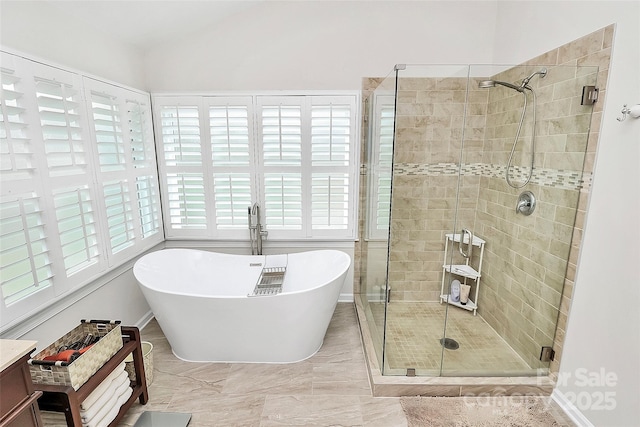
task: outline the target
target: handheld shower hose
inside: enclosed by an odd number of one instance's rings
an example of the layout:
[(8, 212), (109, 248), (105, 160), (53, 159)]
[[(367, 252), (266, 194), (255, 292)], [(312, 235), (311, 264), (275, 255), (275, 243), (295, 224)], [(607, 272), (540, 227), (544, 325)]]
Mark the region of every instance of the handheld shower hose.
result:
[[(517, 129), (513, 145), (510, 153), (505, 172), (505, 179), (508, 185), (516, 189), (521, 188), (528, 184), (532, 177), (535, 159), (536, 120), (536, 93), (528, 84), (535, 75), (540, 75), (541, 79), (547, 75), (547, 68), (542, 68), (525, 78), (519, 86), (510, 83), (494, 80), (486, 80), (479, 83), (479, 88), (489, 88), (498, 85), (504, 86), (522, 93), (523, 97), (523, 107), (520, 122)], [(509, 173), (511, 168), (516, 147), (522, 130), (527, 108), (527, 100), (526, 89), (532, 93), (533, 101), (533, 116), (531, 150), (531, 158), (529, 172), (525, 181), (521, 184), (516, 184), (512, 182)]]

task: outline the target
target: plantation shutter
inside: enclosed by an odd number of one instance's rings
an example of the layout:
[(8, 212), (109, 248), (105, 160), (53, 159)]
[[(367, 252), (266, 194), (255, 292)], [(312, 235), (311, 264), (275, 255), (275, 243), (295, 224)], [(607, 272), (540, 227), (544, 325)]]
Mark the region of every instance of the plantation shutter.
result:
[(103, 193), (106, 210), (106, 214), (110, 244), (112, 253), (115, 254), (133, 245), (135, 238), (133, 216), (131, 202), (131, 198), (129, 193), (127, 180), (119, 180), (121, 181), (106, 182), (103, 186)]
[(34, 193), (26, 193), (20, 196), (9, 198), (4, 198), (0, 204), (0, 247), (2, 275), (2, 283), (1, 287), (4, 305), (9, 306), (41, 290), (51, 287), (53, 283), (53, 273), (43, 222), (43, 217), (39, 197)]
[(106, 238), (110, 255), (109, 260), (111, 266), (128, 258), (142, 247), (148, 247), (162, 240), (159, 222), (159, 197), (156, 187), (157, 178), (153, 160), (153, 141), (151, 135), (150, 112), (150, 104), (147, 96), (136, 92), (85, 77), (84, 82), (86, 95), (90, 105), (92, 116), (93, 132), (99, 168), (98, 181), (101, 191), (100, 203), (106, 222)]
[(102, 186), (102, 194), (107, 224), (109, 246), (111, 254), (115, 254), (134, 245), (135, 239), (131, 200), (128, 191), (128, 178), (110, 181), (119, 172), (125, 170), (126, 162), (123, 131), (121, 124), (119, 101), (116, 96), (93, 90), (89, 91), (93, 120), (95, 140), (98, 153), (98, 161)]
[(98, 245), (95, 210), (89, 187), (85, 185), (80, 185), (76, 187), (56, 191), (54, 195), (54, 204), (65, 269), (68, 277), (89, 266), (98, 262), (100, 251)]
[(151, 113), (150, 100), (148, 96), (130, 92), (125, 94), (127, 98), (125, 102), (125, 114), (128, 134), (129, 148), (131, 155), (130, 172), (135, 178), (135, 194), (138, 217), (138, 228), (142, 241), (152, 237), (156, 241), (162, 240), (160, 219), (161, 215), (157, 173)]
[(38, 67), (37, 72), (47, 75), (50, 79), (36, 75), (35, 80), (35, 87), (41, 128), (49, 174), (52, 178), (66, 176), (81, 176), (87, 173), (87, 165), (88, 149), (81, 123), (79, 111), (81, 101), (80, 90), (75, 82), (60, 80), (55, 76), (55, 70), (48, 70), (44, 67)]
[(121, 114), (118, 100), (115, 96), (92, 91), (91, 96), (92, 108), (96, 142), (98, 153), (98, 161), (101, 172), (116, 171), (120, 171), (125, 169), (126, 162), (125, 153), (124, 138), (120, 116)]
[(303, 127), (302, 118), (304, 106), (304, 97), (286, 97), (258, 97), (258, 116), (260, 121), (259, 130), (260, 139), (259, 144), (263, 170), (264, 212), (264, 222), (271, 237), (283, 237), (299, 235), (303, 228), (303, 208), (304, 204), (303, 191), (304, 186), (302, 173), (303, 159)]
[(324, 97), (318, 96), (311, 98), (311, 215), (311, 229), (316, 230), (323, 230), (328, 234), (333, 230), (348, 230), (351, 226), (350, 216), (352, 212), (353, 202), (349, 190), (356, 184), (350, 175), (354, 154), (352, 148), (355, 144), (352, 139), (355, 134), (354, 99), (350, 97)]
[(161, 137), (159, 149), (161, 170), (165, 195), (164, 199), (165, 227), (167, 236), (194, 237), (203, 236), (203, 232), (208, 232), (207, 196), (205, 190), (205, 184), (203, 146), (201, 139), (200, 106), (202, 100), (189, 98), (167, 99), (156, 99), (157, 113), (158, 117), (157, 124), (158, 133)]
[(92, 187), (94, 182), (92, 153), (83, 99), (81, 78), (76, 74), (39, 64), (32, 64), (35, 97), (40, 131), (38, 139), (42, 138), (46, 163), (41, 170), (44, 180), (45, 194), (43, 198), (50, 210), (47, 223), (48, 234), (54, 265), (56, 294), (60, 294), (78, 285), (88, 278), (98, 273), (104, 265), (103, 250), (96, 230), (96, 197)]
[(211, 163), (213, 175), (214, 211), (216, 237), (233, 237), (234, 233), (226, 230), (247, 230), (248, 224), (247, 208), (251, 206), (256, 197), (254, 189), (255, 171), (252, 97), (211, 97), (206, 100), (209, 121), (208, 125), (211, 149)]
[[(3, 180), (10, 180), (31, 179), (33, 168), (33, 153), (31, 143), (27, 135), (27, 126), (25, 115), (24, 94), (21, 88), (21, 79), (13, 69), (5, 68), (0, 68), (2, 89), (0, 96), (1, 105), (0, 124), (0, 170)], [(5, 61), (3, 56), (3, 64), (8, 65)]]
[(139, 228), (141, 236), (144, 239), (159, 233), (160, 227), (159, 196), (156, 183), (158, 183), (154, 175), (136, 177), (136, 182), (135, 180), (137, 206), (139, 215)]
[(81, 75), (0, 51), (1, 59), (0, 128), (0, 288), (2, 295), (0, 302), (2, 327), (9, 324), (76, 288), (85, 285), (103, 273), (162, 241), (155, 155), (150, 110), (150, 97), (145, 94), (88, 78)]
[(355, 201), (354, 192), (357, 187), (356, 96), (259, 96), (155, 97), (157, 133), (163, 136), (160, 156), (165, 212), (165, 228), (169, 238), (207, 237), (213, 238), (248, 239), (248, 209), (255, 201), (260, 204), (263, 224), (269, 233), (268, 239), (354, 238), (355, 232)]
[(74, 284), (64, 280), (65, 268), (56, 262), (63, 257), (54, 215), (44, 209), (53, 204), (51, 189), (66, 185), (86, 173), (86, 159), (78, 106), (80, 101), (77, 76), (39, 64), (32, 64), (26, 60), (2, 53), (2, 127), (0, 131), (2, 156), (0, 234), (0, 272), (4, 323), (50, 300)]
[(21, 308), (19, 302), (39, 292), (41, 299), (50, 298), (53, 293), (52, 282), (53, 273), (48, 246), (44, 232), (41, 195), (43, 191), (40, 185), (35, 164), (32, 136), (30, 131), (25, 92), (30, 83), (20, 63), (11, 56), (2, 53), (2, 68), (0, 68), (0, 84), (2, 89), (0, 93), (0, 175), (2, 181), (0, 201), (0, 289), (2, 296), (1, 306), (4, 313), (15, 312)]

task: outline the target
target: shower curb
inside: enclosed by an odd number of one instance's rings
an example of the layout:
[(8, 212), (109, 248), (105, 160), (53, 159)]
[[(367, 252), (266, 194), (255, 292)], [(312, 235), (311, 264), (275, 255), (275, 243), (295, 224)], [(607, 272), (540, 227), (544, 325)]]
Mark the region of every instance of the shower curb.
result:
[(371, 390), (374, 397), (396, 397), (409, 396), (470, 397), (529, 396), (551, 396), (555, 383), (549, 376), (521, 377), (439, 377), (413, 376), (383, 376), (377, 360), (376, 361), (372, 337), (369, 330), (360, 295), (356, 295), (354, 302), (365, 358)]

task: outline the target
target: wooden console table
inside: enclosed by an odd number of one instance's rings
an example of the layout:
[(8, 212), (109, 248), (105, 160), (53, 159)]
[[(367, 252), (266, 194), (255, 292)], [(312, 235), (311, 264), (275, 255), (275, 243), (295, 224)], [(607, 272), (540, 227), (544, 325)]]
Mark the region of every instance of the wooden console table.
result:
[(136, 376), (136, 380), (133, 386), (133, 392), (129, 399), (122, 405), (116, 417), (108, 426), (112, 427), (117, 425), (138, 397), (141, 404), (148, 403), (148, 393), (139, 328), (135, 327), (121, 326), (123, 347), (101, 368), (84, 384), (76, 391), (70, 386), (63, 386), (39, 384), (34, 384), (34, 388), (43, 393), (38, 402), (40, 409), (48, 411), (64, 412), (68, 427), (82, 427), (82, 423), (80, 411), (80, 405), (86, 398), (114, 369), (120, 365), (129, 354), (133, 353), (133, 360)]

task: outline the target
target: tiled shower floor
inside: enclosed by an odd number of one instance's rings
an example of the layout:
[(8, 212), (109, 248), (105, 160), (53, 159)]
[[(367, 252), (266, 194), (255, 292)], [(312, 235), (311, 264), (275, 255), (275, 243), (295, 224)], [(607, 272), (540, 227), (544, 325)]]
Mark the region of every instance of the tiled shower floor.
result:
[[(490, 376), (495, 374), (504, 375), (531, 374), (531, 369), (522, 359), (480, 316), (474, 316), (473, 313), (450, 305), (448, 311), (446, 338), (453, 338), (460, 346), (455, 350), (444, 349), (444, 355), (439, 341), (443, 336), (446, 305), (435, 302), (390, 302), (387, 319), (385, 369), (386, 374), (405, 375), (407, 368), (415, 368), (418, 375), (439, 375), (441, 359), (443, 368), (442, 375), (459, 375), (463, 376), (476, 375)], [(382, 319), (383, 305), (373, 303), (371, 308), (376, 318)]]

